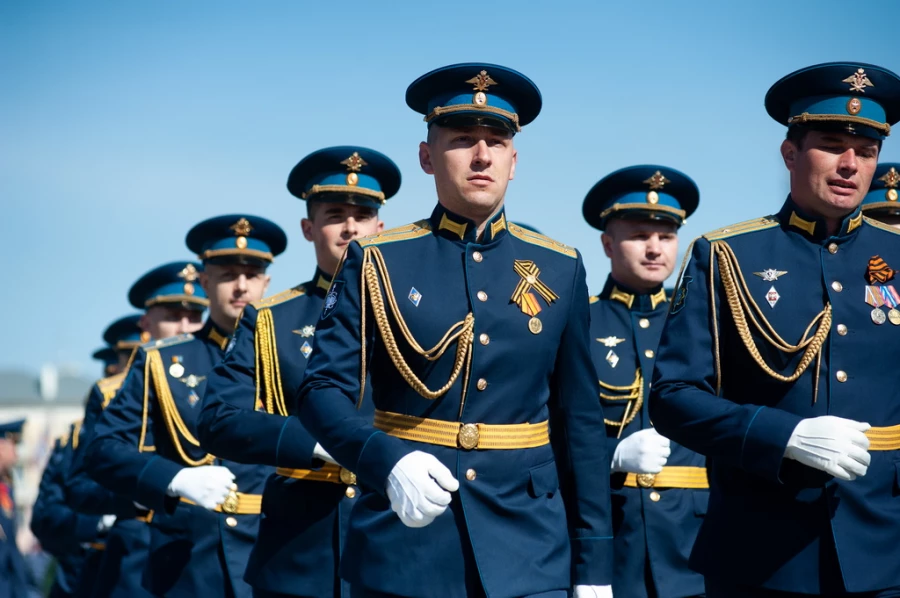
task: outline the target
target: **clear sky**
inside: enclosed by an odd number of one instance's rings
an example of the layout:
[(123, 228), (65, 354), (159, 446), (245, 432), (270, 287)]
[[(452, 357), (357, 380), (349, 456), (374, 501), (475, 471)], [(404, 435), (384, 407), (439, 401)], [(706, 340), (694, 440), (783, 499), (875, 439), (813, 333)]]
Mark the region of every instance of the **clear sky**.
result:
[[(246, 212), (274, 219), (289, 232), (289, 249), (271, 268), (273, 293), (312, 277), (314, 254), (298, 228), (306, 208), (284, 188), (289, 169), (307, 153), (329, 145), (358, 144), (380, 150), (397, 162), (404, 176), (402, 188), (381, 212), (389, 228), (428, 216), (436, 200), (431, 179), (418, 168), (417, 145), (427, 130), (420, 116), (406, 107), (403, 94), (410, 81), (436, 67), (456, 62), (487, 61), (519, 69), (539, 84), (545, 100), (542, 115), (516, 138), (520, 165), (507, 197), (507, 214), (583, 251), (592, 292), (598, 292), (608, 272), (597, 232), (582, 221), (580, 207), (585, 193), (603, 175), (631, 163), (661, 163), (687, 172), (701, 187), (701, 207), (682, 230), (682, 251), (690, 239), (710, 229), (776, 211), (787, 193), (787, 178), (777, 150), (785, 130), (766, 116), (762, 101), (768, 86), (790, 71), (819, 62), (854, 59), (900, 70), (898, 38), (878, 31), (897, 5), (890, 0), (850, 3), (845, 0), (569, 2), (284, 1), (255, 2), (162, 0), (153, 2), (4, 0), (0, 5), (0, 187), (5, 285), (0, 304), (7, 320), (0, 345), (0, 367), (37, 371), (44, 362), (70, 366), (92, 377), (101, 369), (89, 359), (109, 321), (132, 311), (125, 295), (137, 276), (163, 262), (191, 257), (184, 246), (185, 232), (199, 220), (222, 213)], [(900, 161), (900, 140), (888, 139), (881, 159)]]

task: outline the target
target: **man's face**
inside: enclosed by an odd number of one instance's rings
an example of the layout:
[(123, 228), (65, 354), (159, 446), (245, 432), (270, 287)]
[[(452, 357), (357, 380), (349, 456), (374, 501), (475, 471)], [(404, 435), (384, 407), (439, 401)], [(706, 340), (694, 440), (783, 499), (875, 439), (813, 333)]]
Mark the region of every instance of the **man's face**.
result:
[(432, 126), (429, 132), (428, 141), (420, 144), (419, 152), (420, 164), (425, 173), (434, 175), (439, 202), (446, 208), (463, 216), (477, 220), (485, 220), (498, 211), (503, 203), (508, 184), (514, 178), (517, 156), (511, 133), (502, 129), (485, 126), (473, 126), (459, 128)]
[(384, 223), (378, 219), (378, 211), (372, 208), (341, 203), (323, 203), (312, 206), (311, 218), (305, 218), (300, 222), (305, 239), (314, 244), (318, 266), (325, 272), (333, 274), (346, 250), (346, 246), (354, 239), (379, 233), (383, 230)]
[(200, 276), (200, 282), (210, 300), (210, 317), (218, 326), (231, 330), (246, 305), (263, 298), (270, 280), (262, 266), (243, 264), (206, 264)]
[[(202, 312), (195, 309), (190, 309), (178, 304), (158, 304), (150, 307), (141, 318), (139, 322), (139, 327), (154, 339), (165, 339), (182, 334), (195, 332), (202, 327)], [(122, 361), (122, 354), (120, 354), (120, 365)], [(129, 356), (125, 356), (126, 363)]]
[(634, 220), (615, 218), (609, 221), (601, 239), (606, 256), (611, 259), (611, 273), (615, 280), (637, 291), (649, 290), (663, 283), (673, 272), (678, 249), (677, 226), (672, 222), (648, 220)]
[(795, 202), (806, 211), (827, 218), (841, 218), (858, 207), (868, 191), (877, 165), (879, 150), (877, 141), (869, 138), (843, 133), (810, 130), (803, 139), (802, 147), (787, 139), (782, 144), (781, 151), (786, 166), (791, 174), (791, 194)]
[(5, 437), (0, 439), (0, 473), (8, 474), (14, 467), (18, 461), (17, 450), (17, 446), (14, 440)]

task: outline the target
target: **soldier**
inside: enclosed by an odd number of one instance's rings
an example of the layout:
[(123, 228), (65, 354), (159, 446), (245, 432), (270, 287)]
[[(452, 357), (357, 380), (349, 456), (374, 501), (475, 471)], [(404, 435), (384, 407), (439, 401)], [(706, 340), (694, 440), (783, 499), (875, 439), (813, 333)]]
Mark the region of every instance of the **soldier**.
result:
[(18, 460), (16, 447), (20, 441), (25, 419), (0, 424), (0, 596), (8, 598), (29, 598), (33, 595), (25, 562), (16, 542), (17, 532), (16, 513), (12, 483), (12, 472)]
[[(372, 149), (348, 146), (327, 148), (308, 155), (294, 167), (287, 182), (291, 194), (307, 201), (308, 217), (301, 221), (304, 237), (315, 245), (317, 268), (311, 281), (246, 307), (235, 334), (235, 343), (223, 362), (210, 373), (198, 423), (198, 438), (206, 451), (237, 462), (279, 466), (266, 483), (263, 515), (258, 538), (248, 562), (246, 578), (257, 597), (296, 596), (324, 597), (344, 595), (338, 575), (338, 565), (348, 517), (358, 491), (351, 473), (332, 465), (325, 466), (316, 455), (325, 453), (296, 418), (288, 418), (287, 404), (301, 382), (307, 361), (314, 350), (315, 328), (331, 279), (348, 244), (353, 239), (382, 232), (383, 224), (379, 219), (379, 208), (400, 189), (400, 172), (391, 160)], [(372, 408), (370, 401), (365, 406), (371, 419)]]
[(861, 205), (863, 213), (868, 217), (894, 227), (900, 227), (900, 181), (900, 163), (882, 163), (876, 169), (870, 189)]
[(900, 520), (897, 516), (897, 451), (900, 447), (900, 393), (896, 381), (896, 349), (900, 349), (900, 299), (892, 281), (900, 259), (900, 231), (864, 217), (859, 207), (871, 184), (883, 139), (900, 117), (900, 77), (870, 64), (847, 62), (816, 65), (786, 75), (769, 90), (765, 104), (769, 115), (789, 128), (780, 150), (790, 176), (790, 194), (777, 213), (710, 232), (695, 242), (666, 322), (652, 383), (650, 414), (660, 433), (709, 458), (710, 505), (691, 556), (691, 566), (704, 575), (709, 598), (779, 597), (808, 595), (875, 597), (900, 596)]
[[(208, 373), (222, 359), (240, 313), (248, 303), (262, 299), (268, 284), (267, 266), (286, 248), (286, 235), (277, 225), (260, 217), (238, 214), (207, 219), (190, 230), (185, 243), (204, 263), (198, 280), (209, 298), (210, 317), (198, 333), (149, 342), (139, 347), (119, 392), (103, 412), (85, 456), (88, 473), (107, 488), (153, 510), (151, 525), (152, 556), (145, 565), (143, 585), (152, 593), (175, 597), (223, 596), (250, 597), (250, 587), (241, 579), (258, 529), (263, 483), (272, 468), (241, 465), (214, 457), (201, 449), (196, 437), (196, 420)], [(143, 451), (148, 434), (153, 436), (155, 452)]]
[(590, 298), (592, 353), (600, 384), (599, 391), (606, 420), (607, 449), (612, 456), (611, 476), (615, 560), (613, 586), (615, 598), (681, 598), (704, 594), (703, 577), (689, 570), (688, 557), (708, 502), (708, 485), (704, 458), (657, 433), (649, 418), (646, 401), (656, 351), (669, 303), (662, 283), (672, 274), (677, 258), (679, 228), (696, 209), (700, 193), (692, 180), (681, 172), (658, 164), (627, 167), (604, 177), (588, 193), (583, 204), (583, 216), (590, 225), (602, 231), (601, 240), (605, 254), (610, 260), (611, 272), (600, 295)]
[[(407, 103), (429, 123), (427, 140), (418, 147), (421, 167), (435, 178), (438, 204), (427, 219), (351, 243), (326, 297), (316, 334), (316, 343), (299, 394), (301, 422), (338, 462), (354, 471), (366, 491), (352, 510), (341, 566), (342, 577), (351, 583), (355, 596), (567, 596), (574, 581), (576, 596), (610, 596), (612, 538), (609, 514), (609, 461), (603, 439), (595, 433), (603, 426), (602, 408), (596, 398), (588, 339), (588, 297), (582, 260), (575, 249), (508, 223), (504, 209), (505, 192), (516, 171), (515, 132), (538, 116), (541, 94), (528, 77), (502, 66), (471, 63), (439, 68), (416, 80), (407, 91)], [(568, 522), (547, 427), (552, 410), (561, 414), (553, 434), (565, 447), (576, 479)], [(371, 378), (374, 423), (357, 410), (369, 374)]]

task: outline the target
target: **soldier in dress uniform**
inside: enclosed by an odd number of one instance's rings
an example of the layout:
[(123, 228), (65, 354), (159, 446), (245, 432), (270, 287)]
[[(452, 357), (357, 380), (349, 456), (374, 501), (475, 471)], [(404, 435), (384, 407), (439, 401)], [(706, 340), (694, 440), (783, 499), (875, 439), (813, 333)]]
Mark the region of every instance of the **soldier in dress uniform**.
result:
[[(88, 595), (79, 590), (79, 594), (99, 598), (139, 598), (149, 595), (142, 585), (143, 569), (148, 559), (150, 547), (150, 531), (147, 525), (153, 517), (149, 509), (135, 505), (130, 497), (114, 494), (90, 478), (84, 469), (85, 447), (93, 437), (96, 424), (103, 411), (121, 387), (132, 355), (139, 345), (152, 339), (163, 339), (199, 330), (209, 300), (197, 281), (202, 265), (191, 261), (177, 261), (161, 265), (142, 275), (129, 289), (128, 298), (130, 304), (144, 313), (125, 316), (110, 324), (103, 334), (104, 341), (117, 352), (119, 372), (98, 381), (92, 388), (87, 401), (78, 442), (74, 445), (72, 461), (67, 478), (67, 503), (79, 513), (105, 516), (106, 522), (116, 519), (102, 545), (88, 550), (87, 562), (99, 561), (97, 575)], [(144, 441), (144, 450), (153, 451), (152, 434), (148, 433)]]
[(652, 383), (650, 414), (660, 433), (709, 458), (710, 506), (691, 555), (691, 566), (704, 575), (709, 598), (819, 596), (900, 597), (900, 518), (898, 514), (897, 457), (900, 446), (900, 389), (896, 382), (896, 354), (900, 347), (900, 301), (893, 267), (900, 267), (900, 231), (863, 216), (860, 207), (874, 176), (883, 140), (900, 117), (900, 77), (885, 69), (869, 64), (842, 62), (811, 66), (785, 76), (768, 91), (765, 103), (769, 115), (789, 128), (780, 150), (790, 176), (790, 193), (777, 213), (720, 229), (696, 239), (667, 318)]
[[(270, 280), (265, 269), (286, 247), (287, 239), (281, 228), (266, 219), (250, 215), (238, 214), (210, 218), (190, 229), (185, 243), (204, 263), (197, 279), (209, 298), (209, 319), (199, 332), (145, 343), (137, 350), (122, 387), (103, 412), (86, 452), (86, 467), (91, 476), (111, 490), (153, 510), (150, 556), (144, 571), (144, 585), (152, 594), (173, 597), (217, 596), (247, 598), (252, 592), (242, 578), (258, 527), (263, 484), (272, 468), (243, 465), (220, 459), (202, 450), (197, 439), (196, 422), (208, 374), (224, 355), (240, 313), (246, 305), (262, 298)], [(144, 450), (147, 435), (152, 433), (155, 451)]]
[(107, 377), (120, 372), (119, 365), (119, 356), (117, 351), (111, 346), (106, 346), (96, 350), (92, 355), (92, 358), (99, 361), (103, 364), (103, 377)]
[(18, 460), (16, 447), (20, 441), (25, 419), (0, 423), (0, 596), (7, 598), (29, 598), (33, 596), (27, 566), (16, 542), (17, 532), (16, 511), (12, 483), (12, 472)]
[[(250, 464), (257, 463), (279, 467), (266, 483), (263, 513), (258, 537), (247, 567), (246, 580), (253, 586), (255, 597), (300, 596), (349, 596), (338, 577), (338, 566), (348, 518), (358, 492), (352, 473), (330, 464), (324, 467), (317, 455), (324, 452), (295, 417), (287, 418), (289, 399), (297, 390), (314, 347), (315, 329), (330, 282), (349, 241), (382, 231), (379, 210), (400, 188), (400, 172), (390, 159), (376, 151), (358, 146), (329, 147), (310, 154), (294, 167), (287, 182), (290, 193), (307, 201), (308, 217), (301, 221), (304, 236), (315, 245), (317, 268), (310, 281), (246, 307), (237, 328), (233, 348), (209, 376), (198, 422), (198, 437), (204, 449), (223, 458)], [(365, 405), (371, 419), (371, 401)]]
[(600, 295), (591, 297), (591, 348), (600, 386), (599, 392), (606, 420), (607, 447), (612, 457), (611, 476), (615, 559), (613, 589), (616, 598), (682, 598), (704, 594), (703, 577), (688, 568), (688, 558), (708, 501), (708, 485), (704, 458), (660, 435), (650, 421), (646, 404), (655, 355), (669, 303), (663, 284), (676, 267), (679, 228), (698, 206), (699, 192), (692, 179), (677, 170), (656, 164), (626, 167), (604, 177), (590, 190), (583, 203), (583, 216), (590, 225), (602, 231), (601, 240), (605, 254), (610, 260), (611, 272)]
[[(425, 116), (429, 137), (418, 148), (421, 167), (435, 178), (438, 202), (429, 218), (351, 243), (329, 291), (316, 332), (316, 346), (298, 395), (302, 423), (339, 463), (355, 472), (365, 490), (352, 511), (341, 564), (341, 576), (352, 584), (354, 596), (464, 597), (566, 596), (573, 585), (576, 596), (611, 596), (612, 542), (608, 485), (609, 461), (603, 438), (595, 433), (604, 425), (590, 360), (588, 298), (582, 260), (576, 249), (509, 223), (504, 210), (505, 191), (516, 170), (515, 132), (535, 119), (541, 107), (540, 91), (525, 75), (501, 66), (470, 62), (437, 69), (416, 80), (407, 91), (407, 105)], [(567, 448), (576, 481), (571, 512), (566, 513), (547, 425), (552, 409), (562, 414), (552, 433)], [(364, 397), (370, 374), (375, 424), (356, 408)]]
[(869, 191), (861, 205), (863, 213), (870, 218), (895, 227), (900, 227), (900, 186), (900, 163), (881, 163), (877, 168)]

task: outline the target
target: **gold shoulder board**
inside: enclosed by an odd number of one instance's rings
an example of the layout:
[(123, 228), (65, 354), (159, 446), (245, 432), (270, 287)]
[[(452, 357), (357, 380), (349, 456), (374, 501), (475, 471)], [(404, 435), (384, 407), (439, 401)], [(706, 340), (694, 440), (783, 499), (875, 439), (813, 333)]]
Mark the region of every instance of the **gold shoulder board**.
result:
[(709, 241), (721, 240), (743, 234), (771, 228), (778, 226), (779, 222), (776, 215), (771, 215), (734, 224), (714, 230), (701, 236)]
[(388, 230), (378, 234), (365, 237), (357, 240), (360, 246), (363, 248), (413, 239), (425, 236), (431, 233), (431, 226), (429, 220), (421, 220), (414, 223)]
[(519, 239), (530, 244), (540, 246), (567, 256), (573, 258), (577, 258), (577, 253), (575, 248), (556, 241), (544, 235), (523, 228), (513, 223), (508, 223), (508, 229), (510, 234)]

